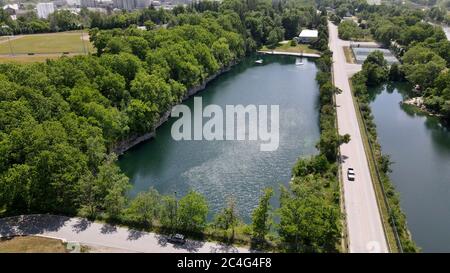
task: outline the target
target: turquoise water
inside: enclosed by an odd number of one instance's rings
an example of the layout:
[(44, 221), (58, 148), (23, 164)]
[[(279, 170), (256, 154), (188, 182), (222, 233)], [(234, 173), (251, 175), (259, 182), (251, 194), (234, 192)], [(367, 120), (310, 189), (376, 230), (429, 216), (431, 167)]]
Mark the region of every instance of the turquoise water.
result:
[(450, 252), (450, 130), (442, 125), (437, 118), (418, 113), (412, 106), (400, 105), (400, 101), (407, 95), (410, 89), (407, 85), (396, 84), (383, 86), (373, 90), (371, 106), (377, 127), (378, 137), (384, 153), (390, 155), (393, 162), (392, 168), (391, 179), (400, 195), (402, 208), (406, 214), (409, 228), (416, 243), (421, 247), (424, 252)]
[[(248, 222), (253, 209), (257, 206), (260, 194), (265, 187), (272, 187), (278, 190), (280, 184), (286, 185), (290, 179), (292, 167), (299, 156), (308, 156), (317, 153), (315, 146), (320, 136), (319, 128), (318, 87), (315, 78), (317, 71), (315, 62), (303, 59), (304, 65), (295, 66), (296, 57), (263, 56), (264, 64), (259, 66), (254, 63), (256, 58), (248, 58), (229, 71), (208, 84), (205, 90), (196, 95), (203, 97), (203, 105), (216, 104), (221, 106), (242, 104), (269, 105), (279, 105), (280, 119), (279, 124), (280, 140), (278, 150), (270, 152), (260, 151), (260, 141), (174, 141), (171, 136), (171, 126), (175, 120), (174, 117), (157, 129), (156, 137), (131, 149), (119, 158), (119, 165), (130, 178), (133, 185), (131, 196), (152, 187), (164, 194), (184, 195), (191, 188), (205, 195), (212, 212), (216, 212), (224, 206), (228, 197), (233, 197), (236, 201), (240, 216)], [(192, 109), (193, 105), (193, 97), (183, 103)], [(273, 198), (273, 205), (277, 205), (277, 198)]]

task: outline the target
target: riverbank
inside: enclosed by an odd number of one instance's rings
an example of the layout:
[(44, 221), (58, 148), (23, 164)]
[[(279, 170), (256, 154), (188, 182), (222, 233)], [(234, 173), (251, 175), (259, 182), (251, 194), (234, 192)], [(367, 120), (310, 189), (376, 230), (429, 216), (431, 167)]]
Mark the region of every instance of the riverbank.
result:
[[(158, 128), (168, 120), (170, 116), (172, 109), (175, 105), (172, 105), (168, 111), (164, 112), (161, 116), (159, 120), (151, 132), (146, 133), (142, 135), (138, 135), (132, 136), (124, 140), (118, 142), (112, 150), (116, 155), (121, 155), (133, 147), (143, 142), (155, 137), (156, 133), (156, 129)], [(221, 75), (227, 72), (234, 66), (241, 61), (234, 61), (229, 65), (221, 69), (214, 74), (206, 78), (202, 83), (187, 90), (187, 91), (181, 102), (185, 101), (199, 92), (205, 89), (207, 84)]]
[(419, 96), (421, 97), (415, 97), (404, 100), (400, 103), (403, 104), (413, 106), (418, 110), (430, 116), (434, 116), (440, 118), (443, 116), (432, 111), (427, 108), (424, 102), (424, 97)]

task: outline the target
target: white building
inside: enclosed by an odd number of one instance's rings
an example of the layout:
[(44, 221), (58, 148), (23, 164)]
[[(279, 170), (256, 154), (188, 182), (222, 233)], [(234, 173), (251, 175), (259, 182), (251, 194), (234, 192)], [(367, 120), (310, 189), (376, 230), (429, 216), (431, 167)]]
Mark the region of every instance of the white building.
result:
[(39, 18), (43, 18), (47, 19), (49, 15), (53, 13), (55, 10), (54, 5), (52, 2), (49, 2), (45, 3), (39, 3), (36, 5), (37, 13)]
[(317, 40), (318, 38), (318, 30), (305, 29), (303, 30), (302, 30), (298, 37), (298, 42), (303, 43), (311, 43)]
[(16, 13), (19, 9), (19, 8), (18, 4), (8, 4), (4, 6), (3, 5), (3, 10), (9, 14), (10, 15), (16, 14)]
[(19, 8), (18, 4), (8, 4), (4, 6), (3, 5), (3, 9), (6, 14), (10, 15), (11, 19), (16, 20), (17, 18), (17, 14), (19, 10)]

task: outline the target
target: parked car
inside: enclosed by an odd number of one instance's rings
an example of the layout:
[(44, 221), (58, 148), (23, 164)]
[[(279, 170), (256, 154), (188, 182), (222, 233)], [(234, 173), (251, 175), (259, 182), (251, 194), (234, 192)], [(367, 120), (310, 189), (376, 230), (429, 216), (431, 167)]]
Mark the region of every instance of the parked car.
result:
[(174, 244), (184, 244), (186, 241), (185, 236), (181, 234), (172, 234), (171, 236), (170, 234), (168, 241)]
[(355, 179), (355, 173), (353, 168), (348, 168), (347, 175), (349, 181), (354, 181)]

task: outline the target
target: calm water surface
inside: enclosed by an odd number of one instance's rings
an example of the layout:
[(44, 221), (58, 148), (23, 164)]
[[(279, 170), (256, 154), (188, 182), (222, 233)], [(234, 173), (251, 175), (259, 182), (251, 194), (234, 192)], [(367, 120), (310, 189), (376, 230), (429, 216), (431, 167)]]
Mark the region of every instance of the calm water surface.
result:
[[(318, 69), (313, 61), (303, 60), (304, 65), (296, 66), (294, 57), (264, 56), (264, 65), (258, 65), (254, 63), (255, 58), (248, 58), (231, 70), (210, 83), (205, 90), (196, 95), (203, 97), (203, 105), (214, 104), (222, 106), (229, 104), (279, 105), (280, 113), (280, 142), (278, 150), (271, 152), (260, 152), (260, 141), (174, 141), (171, 136), (171, 127), (175, 119), (171, 119), (157, 130), (157, 137), (135, 147), (119, 158), (119, 165), (130, 178), (133, 185), (131, 196), (152, 187), (164, 194), (172, 194), (176, 192), (179, 197), (183, 195), (191, 188), (203, 194), (207, 199), (212, 212), (216, 212), (224, 206), (228, 197), (233, 196), (236, 200), (240, 215), (248, 222), (252, 210), (256, 207), (263, 188), (268, 187), (278, 188), (280, 183), (286, 185), (290, 179), (292, 167), (299, 156), (309, 156), (317, 153), (315, 145), (320, 137), (318, 115), (318, 88), (315, 78)], [(193, 109), (193, 98), (183, 102)], [(277, 200), (272, 201), (276, 206)]]
[(409, 91), (409, 87), (405, 85), (395, 84), (385, 86), (372, 90), (372, 101), (371, 105), (377, 127), (378, 137), (384, 153), (389, 154), (394, 163), (391, 167), (393, 171), (390, 176), (401, 198), (401, 205), (407, 217), (409, 227), (416, 242), (424, 252), (450, 252), (450, 130), (442, 125), (435, 117), (430, 117), (416, 112), (412, 107), (398, 104)]

